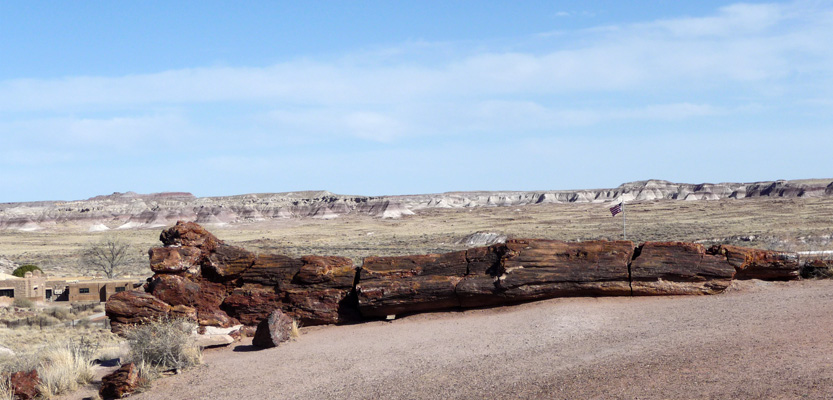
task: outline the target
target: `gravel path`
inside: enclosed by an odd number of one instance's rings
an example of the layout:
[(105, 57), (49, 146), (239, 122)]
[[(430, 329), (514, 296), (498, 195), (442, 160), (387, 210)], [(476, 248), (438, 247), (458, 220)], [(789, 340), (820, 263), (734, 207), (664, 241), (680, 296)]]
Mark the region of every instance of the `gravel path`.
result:
[(774, 283), (751, 281), (737, 283), (727, 292), (717, 296), (557, 299), (503, 308), (416, 315), (389, 322), (306, 328), (300, 339), (273, 349), (254, 351), (247, 345), (206, 352), (205, 365), (177, 376), (161, 379), (147, 392), (131, 397), (135, 399), (369, 399), (592, 398), (652, 399), (719, 398), (833, 398), (833, 280)]

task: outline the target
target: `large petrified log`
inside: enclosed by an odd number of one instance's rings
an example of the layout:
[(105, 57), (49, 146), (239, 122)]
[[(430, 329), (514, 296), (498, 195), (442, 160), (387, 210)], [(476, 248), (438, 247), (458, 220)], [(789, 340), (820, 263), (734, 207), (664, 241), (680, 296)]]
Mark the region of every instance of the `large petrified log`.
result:
[(456, 308), (480, 307), (565, 296), (708, 294), (721, 292), (735, 279), (796, 279), (799, 269), (797, 257), (790, 254), (724, 245), (705, 248), (699, 244), (676, 242), (649, 242), (636, 247), (630, 241), (602, 241), (568, 242), (538, 239), (514, 239), (501, 244), (446, 253), (390, 257), (366, 257), (360, 270), (344, 257), (308, 256), (297, 258), (282, 255), (258, 254), (225, 243), (195, 223), (180, 222), (161, 233), (160, 239), (166, 246), (149, 250), (150, 267), (156, 273), (145, 286), (146, 292), (126, 292), (113, 295), (105, 306), (116, 333), (131, 325), (169, 316), (189, 317), (204, 326), (227, 327), (239, 323), (254, 327), (276, 309), (306, 325), (342, 323), (372, 317)]

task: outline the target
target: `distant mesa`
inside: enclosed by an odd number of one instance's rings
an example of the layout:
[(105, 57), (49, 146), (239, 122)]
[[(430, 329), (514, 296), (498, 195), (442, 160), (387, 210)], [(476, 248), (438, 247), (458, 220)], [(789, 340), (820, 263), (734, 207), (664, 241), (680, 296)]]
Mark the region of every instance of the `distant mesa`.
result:
[(373, 196), (340, 195), (325, 191), (247, 194), (243, 195), (199, 198), (188, 192), (171, 192), (140, 194), (133, 192), (115, 193), (77, 201), (47, 201), (0, 204), (0, 229), (26, 231), (48, 230), (54, 227), (73, 228), (81, 231), (100, 232), (108, 230), (147, 229), (169, 226), (180, 220), (189, 220), (209, 226), (221, 226), (277, 219), (308, 218), (327, 220), (349, 215), (361, 215), (379, 218), (402, 218), (424, 209), (522, 206), (532, 204), (567, 203), (609, 203), (615, 201), (644, 201), (667, 200), (694, 201), (764, 197), (795, 198), (833, 196), (833, 179), (782, 180), (748, 183), (687, 184), (653, 179), (626, 183), (615, 188), (550, 191), (479, 191), (413, 195)]

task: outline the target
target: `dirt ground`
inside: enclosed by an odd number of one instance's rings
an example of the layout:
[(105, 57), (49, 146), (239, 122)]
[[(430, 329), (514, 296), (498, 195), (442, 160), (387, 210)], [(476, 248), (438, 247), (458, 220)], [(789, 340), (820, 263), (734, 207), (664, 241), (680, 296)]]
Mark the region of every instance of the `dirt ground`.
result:
[(783, 283), (741, 281), (721, 295), (681, 297), (562, 298), (502, 308), (416, 315), (387, 322), (305, 328), (302, 337), (273, 349), (256, 351), (246, 344), (206, 352), (204, 365), (177, 376), (161, 379), (147, 392), (131, 397), (137, 399), (336, 399), (345, 398), (368, 399), (483, 399), (565, 399), (588, 398), (617, 399), (709, 399), (763, 398), (770, 399), (833, 399), (833, 280), (806, 280)]

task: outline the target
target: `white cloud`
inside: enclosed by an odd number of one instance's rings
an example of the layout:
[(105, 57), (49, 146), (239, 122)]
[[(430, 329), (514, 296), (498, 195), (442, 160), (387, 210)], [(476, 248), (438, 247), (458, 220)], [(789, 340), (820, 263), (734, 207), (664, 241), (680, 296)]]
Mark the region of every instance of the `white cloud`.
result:
[(642, 24), (617, 26), (614, 31), (584, 32), (578, 37), (543, 40), (541, 47), (533, 51), (478, 52), (462, 56), (445, 56), (430, 62), (415, 62), (399, 50), (381, 57), (362, 60), (349, 55), (337, 60), (293, 60), (266, 67), (208, 67), (168, 71), (152, 74), (117, 77), (70, 77), (58, 80), (16, 80), (0, 82), (0, 111), (40, 110), (57, 112), (80, 110), (117, 110), (135, 106), (229, 102), (258, 102), (326, 106), (398, 104), (414, 101), (433, 101), (457, 98), (543, 95), (558, 96), (584, 92), (614, 92), (655, 89), (662, 86), (673, 86), (673, 90), (693, 90), (703, 85), (734, 86), (753, 91), (772, 84), (798, 70), (816, 73), (833, 70), (829, 37), (833, 37), (833, 24), (817, 15), (814, 9), (794, 6), (738, 4), (720, 9), (713, 17), (669, 19)]
[[(147, 163), (155, 163), (159, 153), (181, 152), (184, 160), (200, 156), (218, 171), (226, 168), (269, 167), (292, 168), (292, 163), (264, 161), (276, 157), (319, 162), (332, 156), (334, 147), (342, 152), (383, 148), (416, 163), (425, 154), (453, 143), (466, 142), (455, 149), (499, 157), (506, 142), (525, 140), (576, 149), (575, 160), (586, 158), (593, 139), (615, 136), (630, 144), (647, 135), (697, 136), (697, 128), (718, 122), (728, 133), (789, 126), (800, 112), (801, 122), (821, 133), (828, 119), (833, 91), (833, 12), (825, 3), (798, 2), (782, 4), (738, 4), (718, 9), (709, 17), (668, 19), (538, 35), (528, 38), (523, 45), (494, 48), (485, 43), (407, 43), (387, 49), (373, 49), (329, 59), (294, 59), (263, 67), (200, 67), (118, 77), (77, 76), (60, 79), (19, 79), (0, 82), (0, 156), (5, 156), (4, 165), (30, 166), (29, 160), (43, 160), (51, 165), (70, 165), (78, 160), (116, 150)], [(420, 143), (430, 150), (401, 149)], [(348, 162), (357, 156), (340, 154), (339, 162)], [(589, 140), (569, 140), (570, 135), (588, 135)], [(416, 178), (420, 170), (418, 164), (407, 172)], [(524, 160), (519, 149), (509, 159)], [(377, 182), (384, 183), (388, 176), (380, 173)], [(643, 170), (656, 167), (645, 161)], [(396, 163), (396, 156), (382, 159)]]

